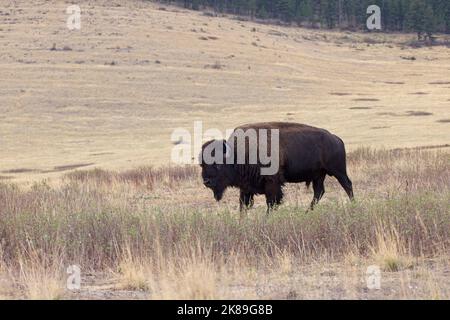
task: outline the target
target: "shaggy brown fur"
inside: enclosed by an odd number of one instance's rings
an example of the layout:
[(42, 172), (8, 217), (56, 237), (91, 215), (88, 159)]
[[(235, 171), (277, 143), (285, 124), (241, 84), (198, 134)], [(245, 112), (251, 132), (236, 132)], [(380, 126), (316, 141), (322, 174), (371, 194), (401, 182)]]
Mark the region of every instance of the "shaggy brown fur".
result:
[[(220, 201), (227, 186), (240, 188), (240, 206), (241, 210), (252, 206), (254, 194), (265, 194), (268, 210), (281, 203), (283, 196), (282, 188), (285, 183), (295, 183), (306, 182), (308, 186), (312, 181), (314, 192), (314, 197), (311, 203), (311, 209), (320, 200), (324, 193), (324, 180), (326, 175), (335, 176), (350, 198), (353, 199), (353, 193), (352, 184), (347, 174), (346, 167), (346, 154), (343, 141), (338, 137), (323, 129), (317, 128), (302, 124), (278, 122), (246, 124), (234, 130), (246, 133), (250, 129), (256, 130), (265, 129), (269, 130), (279, 129), (279, 171), (273, 175), (261, 175), (262, 164), (258, 160), (258, 164), (249, 164), (248, 148), (258, 147), (250, 144), (250, 139), (245, 139), (245, 164), (237, 164), (237, 151), (228, 156), (225, 152), (229, 146), (237, 150), (237, 141), (231, 137), (228, 141), (211, 140), (203, 145), (202, 152), (212, 143), (217, 144), (218, 148), (213, 150), (223, 150), (223, 164), (216, 163), (212, 164), (201, 163), (202, 169), (202, 175), (205, 186), (213, 190), (216, 200)], [(270, 134), (268, 134), (268, 150), (270, 150)], [(260, 134), (256, 143), (260, 143)], [(232, 155), (233, 159), (226, 158)]]

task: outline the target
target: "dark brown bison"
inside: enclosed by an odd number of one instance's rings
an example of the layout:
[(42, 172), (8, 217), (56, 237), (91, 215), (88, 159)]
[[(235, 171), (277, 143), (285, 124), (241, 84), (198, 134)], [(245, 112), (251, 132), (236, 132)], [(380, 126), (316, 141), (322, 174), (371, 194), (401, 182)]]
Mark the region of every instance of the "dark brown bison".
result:
[[(317, 204), (325, 192), (324, 181), (326, 175), (334, 176), (345, 190), (349, 198), (353, 200), (353, 194), (352, 183), (347, 174), (346, 165), (346, 153), (343, 141), (326, 130), (306, 125), (293, 123), (271, 122), (244, 125), (236, 128), (228, 141), (222, 140), (212, 140), (203, 145), (200, 157), (200, 164), (202, 168), (202, 176), (204, 185), (212, 190), (217, 201), (221, 200), (227, 187), (235, 187), (240, 189), (240, 207), (241, 211), (252, 206), (254, 195), (262, 194), (266, 196), (268, 211), (273, 207), (281, 203), (283, 196), (283, 187), (285, 183), (295, 183), (306, 182), (308, 186), (312, 181), (314, 192), (314, 197), (311, 203), (311, 209)], [(262, 160), (262, 154), (258, 153), (257, 161), (250, 162), (250, 150), (258, 149), (265, 140), (266, 144), (267, 155), (271, 156), (272, 161), (279, 161), (276, 165), (277, 171), (269, 175), (262, 175), (262, 170), (270, 165)], [(273, 154), (274, 136), (278, 144), (278, 155)], [(256, 139), (251, 139), (253, 132), (257, 132)], [(268, 132), (267, 137), (259, 133), (264, 131)], [(208, 153), (210, 162), (205, 160)], [(271, 134), (278, 131), (278, 136)], [(244, 149), (238, 149), (244, 145)], [(239, 154), (243, 150), (244, 154)], [(215, 158), (211, 162), (211, 157)]]

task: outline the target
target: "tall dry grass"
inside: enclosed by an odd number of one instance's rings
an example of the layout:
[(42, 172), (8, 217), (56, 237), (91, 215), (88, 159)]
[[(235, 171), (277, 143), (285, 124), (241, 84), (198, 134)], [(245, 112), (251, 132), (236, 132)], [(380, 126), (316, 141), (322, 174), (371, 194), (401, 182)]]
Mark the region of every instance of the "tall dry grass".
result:
[[(215, 209), (198, 201), (193, 207), (185, 204), (199, 196), (199, 190), (203, 190), (196, 168), (137, 169), (121, 173), (101, 170), (77, 171), (66, 176), (59, 187), (51, 187), (43, 181), (26, 190), (14, 184), (0, 184), (0, 208), (1, 262), (18, 278), (25, 297), (61, 298), (61, 273), (66, 265), (77, 264), (90, 271), (111, 270), (119, 283), (118, 288), (146, 291), (151, 298), (175, 298), (186, 299), (218, 298), (230, 296), (230, 291), (224, 292), (224, 288), (258, 280), (263, 270), (281, 277), (294, 275), (299, 266), (313, 265), (319, 261), (333, 263), (365, 259), (380, 264), (387, 273), (413, 269), (418, 260), (446, 256), (449, 248), (450, 236), (449, 188), (450, 174), (449, 154), (442, 151), (426, 150), (382, 150), (360, 149), (349, 155), (349, 168), (354, 181), (357, 201), (350, 203), (332, 195), (339, 193), (339, 187), (332, 181), (330, 199), (324, 201), (312, 212), (307, 212), (288, 196), (286, 203), (270, 216), (266, 216), (264, 208), (260, 207), (250, 211), (245, 219), (240, 219), (237, 211), (226, 206)], [(256, 297), (241, 288), (233, 296)], [(296, 292), (287, 297), (313, 297)], [(445, 296), (444, 290), (434, 296)], [(170, 194), (170, 199), (164, 200), (165, 194)], [(44, 292), (40, 281), (46, 283)]]
[(197, 168), (192, 166), (179, 166), (177, 167), (168, 167), (156, 169), (152, 167), (141, 167), (120, 172), (109, 171), (97, 168), (92, 170), (85, 171), (81, 170), (72, 172), (66, 175), (67, 180), (83, 183), (97, 184), (101, 185), (117, 183), (122, 184), (130, 184), (139, 187), (145, 187), (148, 189), (152, 189), (156, 186), (162, 183), (166, 183), (172, 186), (182, 181), (195, 178), (198, 172)]

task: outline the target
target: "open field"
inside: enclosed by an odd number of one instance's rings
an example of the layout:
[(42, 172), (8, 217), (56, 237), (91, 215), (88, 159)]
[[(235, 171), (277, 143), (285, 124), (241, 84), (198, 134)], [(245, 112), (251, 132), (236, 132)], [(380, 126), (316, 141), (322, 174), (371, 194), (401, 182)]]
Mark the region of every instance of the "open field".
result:
[[(18, 1), (1, 4), (0, 20), (0, 299), (347, 299), (450, 299), (450, 55), (448, 46), (414, 48), (409, 45), (415, 35), (325, 31), (255, 23), (232, 17), (216, 17), (143, 1), (77, 1), (82, 10), (82, 29), (74, 32), (66, 28), (68, 1)], [(329, 129), (345, 141), (348, 153), (348, 169), (357, 200), (352, 204), (334, 178), (326, 178), (326, 195), (314, 211), (306, 211), (313, 194), (303, 184), (286, 185), (284, 205), (267, 217), (264, 197), (257, 197), (254, 209), (239, 217), (237, 190), (228, 190), (222, 203), (217, 203), (201, 182), (198, 166), (181, 167), (170, 164), (171, 134), (176, 127), (192, 130), (194, 121), (202, 120), (204, 128), (229, 129), (250, 121), (294, 121)], [(73, 264), (81, 267), (81, 289), (73, 291), (66, 289), (67, 267)], [(381, 289), (368, 289), (366, 269), (373, 264), (381, 268)]]
[[(304, 211), (313, 195), (302, 186), (287, 186), (285, 203), (268, 217), (265, 213), (265, 204), (261, 196), (257, 199), (256, 208), (249, 211), (244, 218), (239, 217), (236, 191), (229, 191), (220, 205), (215, 203), (210, 192), (203, 188), (196, 168), (154, 170), (147, 168), (122, 172), (98, 170), (79, 171), (65, 176), (58, 188), (37, 182), (31, 189), (6, 184), (0, 185), (0, 233), (2, 237), (0, 261), (0, 295), (5, 298), (98, 299), (159, 299), (246, 298), (309, 299), (378, 299), (382, 298), (450, 299), (450, 221), (449, 204), (450, 154), (444, 150), (375, 151), (368, 149), (358, 149), (349, 156), (350, 175), (353, 179), (357, 199), (356, 203), (348, 203), (346, 196), (334, 179), (327, 179), (325, 197), (313, 212)], [(80, 265), (82, 284), (80, 291), (65, 290), (65, 269), (72, 264)], [(366, 283), (366, 270), (369, 265), (378, 265), (381, 270), (381, 290), (368, 290)]]
[(342, 137), (350, 150), (362, 146), (408, 147), (449, 143), (450, 97), (450, 50), (446, 46), (414, 49), (403, 44), (413, 40), (416, 35), (379, 34), (319, 31), (259, 24), (225, 17), (208, 17), (199, 12), (190, 12), (173, 6), (160, 11), (160, 6), (147, 1), (77, 1), (82, 10), (81, 31), (69, 31), (66, 26), (68, 4), (63, 1), (18, 1), (3, 3), (0, 13), (0, 175), (2, 180), (25, 181), (56, 177), (70, 170), (84, 166), (121, 170), (142, 165), (169, 164), (172, 145), (170, 136), (174, 128), (181, 127), (192, 130), (194, 120), (202, 120), (205, 128), (216, 127), (222, 130), (252, 121), (283, 120), (305, 123), (326, 128)]

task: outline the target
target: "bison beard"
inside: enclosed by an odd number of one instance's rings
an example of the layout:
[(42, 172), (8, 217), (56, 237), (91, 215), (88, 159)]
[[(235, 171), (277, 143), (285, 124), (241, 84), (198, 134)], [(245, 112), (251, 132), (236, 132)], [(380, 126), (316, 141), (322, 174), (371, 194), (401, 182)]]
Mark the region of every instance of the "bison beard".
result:
[(219, 163), (208, 164), (201, 160), (202, 174), (204, 185), (212, 190), (217, 201), (221, 200), (227, 187), (235, 187), (240, 189), (240, 210), (242, 211), (252, 206), (254, 195), (265, 194), (268, 211), (275, 206), (281, 204), (283, 193), (282, 189), (285, 183), (297, 183), (306, 182), (308, 186), (312, 181), (314, 192), (314, 197), (310, 206), (312, 210), (325, 193), (324, 182), (326, 175), (334, 176), (345, 190), (349, 198), (353, 201), (353, 194), (352, 183), (346, 172), (346, 154), (344, 144), (340, 138), (323, 129), (311, 127), (306, 125), (293, 123), (272, 122), (270, 123), (260, 123), (245, 125), (234, 129), (246, 132), (246, 130), (275, 129), (279, 130), (279, 171), (273, 175), (261, 175), (261, 163), (253, 164), (247, 163), (237, 164), (237, 154), (232, 154), (232, 158), (226, 158), (229, 156), (223, 151), (232, 146), (236, 150), (236, 140), (225, 141), (213, 140), (203, 144), (200, 160), (203, 158), (205, 148), (211, 144), (218, 144), (214, 150), (219, 150), (223, 152), (223, 161)]
[(221, 201), (222, 199), (226, 188), (221, 186), (222, 187), (214, 187), (213, 190), (214, 197), (216, 201)]

